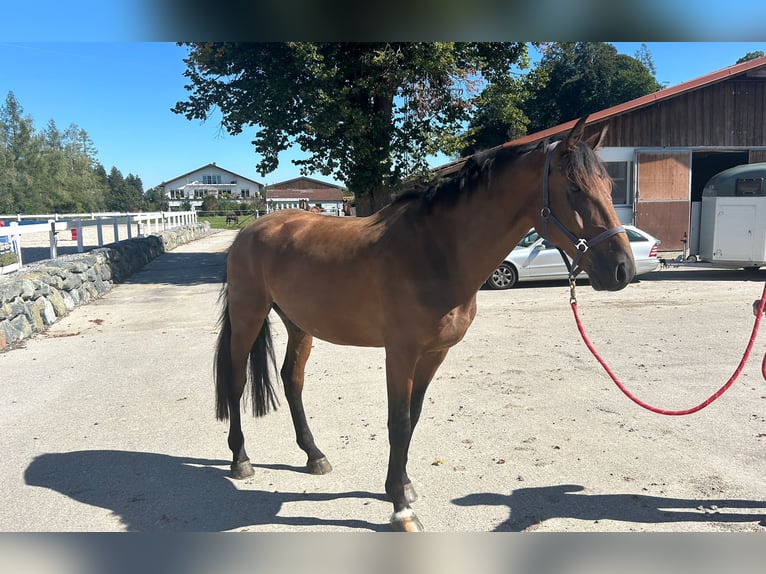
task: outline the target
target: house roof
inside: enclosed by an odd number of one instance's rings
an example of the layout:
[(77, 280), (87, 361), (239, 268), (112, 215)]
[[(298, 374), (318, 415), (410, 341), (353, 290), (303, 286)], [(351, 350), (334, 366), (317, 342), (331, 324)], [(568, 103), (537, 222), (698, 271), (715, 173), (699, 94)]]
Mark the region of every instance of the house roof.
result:
[(278, 189), (268, 188), (266, 191), (266, 199), (305, 199), (309, 201), (342, 201), (343, 199), (341, 188), (293, 189)]
[(226, 169), (219, 166), (214, 162), (213, 162), (197, 168), (193, 170), (170, 179), (162, 182), (159, 186), (164, 186), (169, 182), (184, 178), (203, 170), (210, 168), (215, 168), (238, 178), (244, 179), (255, 183), (262, 187), (263, 187), (263, 184), (245, 176), (236, 173)]
[(303, 176), (294, 178), (266, 186), (270, 189), (279, 189), (277, 188), (291, 189), (296, 182), (305, 182), (317, 185), (314, 189), (325, 188), (331, 188), (344, 189), (342, 186), (307, 177)]
[[(753, 77), (766, 77), (766, 56), (757, 58), (716, 71), (691, 80), (629, 101), (594, 113), (588, 116), (586, 125), (598, 122), (631, 111), (704, 87), (726, 80), (735, 76), (746, 74)], [(518, 138), (503, 144), (504, 146), (519, 145), (531, 143), (567, 132), (574, 127), (579, 118), (541, 131)]]

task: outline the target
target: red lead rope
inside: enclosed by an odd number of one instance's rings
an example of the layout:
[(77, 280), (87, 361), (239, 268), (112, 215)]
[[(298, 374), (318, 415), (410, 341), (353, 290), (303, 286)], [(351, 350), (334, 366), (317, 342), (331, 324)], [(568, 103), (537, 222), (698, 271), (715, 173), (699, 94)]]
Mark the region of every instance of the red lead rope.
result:
[[(585, 344), (594, 356), (617, 386), (627, 397), (640, 406), (650, 411), (658, 414), (676, 416), (692, 414), (701, 410), (716, 400), (733, 385), (741, 373), (749, 357), (756, 338), (761, 318), (763, 315), (766, 304), (766, 283), (760, 302), (759, 310), (756, 316), (751, 336), (743, 356), (736, 370), (729, 380), (715, 393), (706, 400), (694, 407), (682, 410), (670, 410), (657, 408), (648, 404), (634, 396), (620, 381), (604, 360), (598, 353), (586, 334), (577, 310), (577, 304), (574, 293), (575, 289), (575, 281), (571, 280), (571, 295), (570, 302), (578, 329)], [(766, 353), (761, 366), (762, 374), (766, 380)]]

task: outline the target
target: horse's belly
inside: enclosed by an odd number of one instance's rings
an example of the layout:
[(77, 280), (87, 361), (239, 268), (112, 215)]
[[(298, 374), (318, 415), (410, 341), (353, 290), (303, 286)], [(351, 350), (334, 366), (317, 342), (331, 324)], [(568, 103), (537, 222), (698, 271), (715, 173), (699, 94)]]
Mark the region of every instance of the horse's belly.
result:
[(338, 325), (325, 327), (316, 325), (306, 332), (317, 338), (334, 344), (343, 345), (365, 347), (384, 347), (383, 339), (376, 336), (372, 333), (366, 333), (351, 326), (338, 329)]
[(313, 299), (309, 305), (299, 302), (284, 301), (276, 298), (276, 303), (288, 319), (307, 333), (315, 337), (334, 344), (367, 347), (380, 347), (384, 346), (382, 329), (377, 326), (373, 313), (368, 313), (363, 309), (356, 309), (354, 303), (345, 303), (341, 305), (321, 304), (324, 302)]

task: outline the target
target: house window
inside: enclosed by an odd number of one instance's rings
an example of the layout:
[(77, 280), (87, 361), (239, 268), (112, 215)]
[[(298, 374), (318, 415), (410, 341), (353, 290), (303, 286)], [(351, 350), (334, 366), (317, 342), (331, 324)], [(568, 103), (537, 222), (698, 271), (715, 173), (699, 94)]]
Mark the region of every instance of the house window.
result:
[(633, 162), (629, 161), (621, 162), (605, 162), (606, 168), (613, 181), (612, 196), (612, 201), (614, 205), (632, 205), (633, 201)]
[(247, 198), (251, 197), (249, 188), (242, 188), (240, 194), (241, 192), (241, 197), (246, 198)]
[(203, 184), (213, 185), (214, 184), (221, 184), (221, 176), (219, 175), (203, 175)]

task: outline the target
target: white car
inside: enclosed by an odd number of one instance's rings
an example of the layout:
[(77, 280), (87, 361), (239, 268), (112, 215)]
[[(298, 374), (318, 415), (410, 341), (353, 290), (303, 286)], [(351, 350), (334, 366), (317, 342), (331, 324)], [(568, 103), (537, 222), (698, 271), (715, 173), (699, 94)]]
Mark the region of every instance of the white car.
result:
[[(526, 235), (486, 281), (486, 285), (493, 289), (508, 289), (522, 281), (563, 280), (568, 278), (568, 271), (557, 248), (542, 237), (533, 229)], [(623, 225), (628, 236), (633, 253), (636, 267), (636, 275), (652, 272), (659, 267), (658, 250), (660, 240), (631, 225)], [(584, 270), (579, 276), (587, 276)]]

